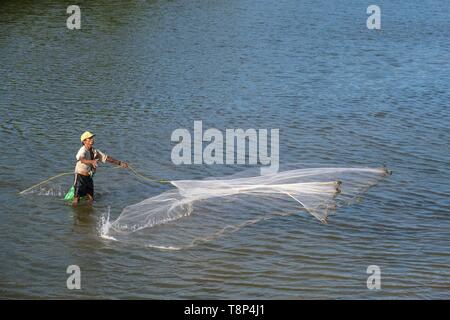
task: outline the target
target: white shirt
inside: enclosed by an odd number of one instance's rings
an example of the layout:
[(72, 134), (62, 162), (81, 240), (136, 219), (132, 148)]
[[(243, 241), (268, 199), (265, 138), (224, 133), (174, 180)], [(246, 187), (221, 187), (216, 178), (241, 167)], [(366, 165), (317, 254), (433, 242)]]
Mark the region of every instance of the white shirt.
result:
[[(108, 156), (99, 150), (92, 148), (91, 147), (91, 152), (83, 145), (79, 150), (76, 156), (77, 163), (76, 164), (75, 169), (75, 173), (80, 174), (86, 175), (90, 173), (91, 172), (95, 172), (95, 170), (92, 165), (88, 164), (84, 164), (80, 161), (81, 159), (90, 160), (96, 159), (102, 161), (100, 162), (105, 163)], [(93, 154), (93, 159), (91, 154), (91, 153)]]

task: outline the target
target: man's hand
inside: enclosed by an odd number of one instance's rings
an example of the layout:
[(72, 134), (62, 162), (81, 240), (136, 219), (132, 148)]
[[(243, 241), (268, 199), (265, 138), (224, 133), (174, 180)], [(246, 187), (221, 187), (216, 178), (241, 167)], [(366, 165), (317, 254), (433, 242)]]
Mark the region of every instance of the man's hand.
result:
[(92, 165), (94, 169), (96, 169), (98, 165), (97, 163), (97, 159), (93, 159), (95, 160), (91, 160), (91, 165)]
[(128, 168), (128, 163), (124, 162), (121, 161), (120, 164), (121, 167), (124, 168)]

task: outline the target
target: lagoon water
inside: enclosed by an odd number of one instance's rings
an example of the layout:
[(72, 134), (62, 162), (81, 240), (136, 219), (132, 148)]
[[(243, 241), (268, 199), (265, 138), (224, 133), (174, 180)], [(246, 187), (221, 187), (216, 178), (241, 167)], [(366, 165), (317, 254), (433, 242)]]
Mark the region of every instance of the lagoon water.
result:
[[(367, 1), (220, 1), (216, 0), (168, 1), (78, 1), (82, 11), (82, 30), (66, 29), (66, 1), (2, 1), (0, 5), (0, 218), (0, 296), (4, 298), (235, 299), (383, 299), (448, 299), (450, 295), (450, 112), (450, 6), (437, 0), (399, 2), (377, 1), (381, 9), (381, 30), (367, 30)], [(301, 210), (287, 214), (287, 208), (276, 208), (278, 215), (185, 250), (168, 250), (101, 238), (99, 227), (106, 212), (117, 218), (124, 207), (166, 191), (171, 187), (144, 182), (124, 170), (101, 165), (94, 179), (98, 199), (92, 208), (83, 205), (76, 209), (64, 204), (60, 196), (17, 193), (56, 174), (72, 170), (81, 132), (88, 129), (96, 133), (96, 147), (110, 155), (129, 162), (140, 172), (168, 179), (195, 179), (232, 174), (246, 168), (232, 165), (174, 165), (171, 161), (171, 132), (180, 127), (192, 131), (195, 120), (202, 120), (204, 128), (280, 129), (280, 163), (289, 164), (389, 167), (394, 174), (369, 190), (362, 201), (339, 209), (325, 225)], [(82, 273), (81, 290), (67, 290), (68, 265), (79, 265)], [(366, 283), (370, 264), (381, 268), (381, 290), (368, 290)], [(68, 189), (73, 177), (65, 175), (50, 185), (48, 191), (56, 192), (59, 184)], [(233, 203), (226, 203), (227, 210), (233, 210)]]

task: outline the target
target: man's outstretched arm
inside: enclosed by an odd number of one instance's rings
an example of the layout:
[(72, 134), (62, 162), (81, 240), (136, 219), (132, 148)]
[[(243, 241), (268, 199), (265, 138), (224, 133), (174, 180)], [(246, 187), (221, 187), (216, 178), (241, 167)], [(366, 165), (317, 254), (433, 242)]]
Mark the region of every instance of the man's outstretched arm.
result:
[(124, 168), (128, 168), (128, 163), (118, 160), (115, 159), (109, 156), (107, 156), (106, 161), (120, 166)]

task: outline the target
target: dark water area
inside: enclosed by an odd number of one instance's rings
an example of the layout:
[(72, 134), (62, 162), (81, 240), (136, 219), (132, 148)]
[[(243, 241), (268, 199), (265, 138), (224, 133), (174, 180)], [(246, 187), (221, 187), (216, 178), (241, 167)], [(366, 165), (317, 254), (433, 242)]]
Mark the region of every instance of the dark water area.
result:
[[(238, 299), (448, 299), (450, 295), (450, 129), (450, 20), (450, 7), (443, 1), (376, 2), (381, 9), (381, 30), (367, 30), (366, 1), (203, 1), (109, 1), (78, 1), (82, 15), (81, 30), (67, 30), (66, 1), (2, 1), (0, 5), (0, 135), (2, 153), (0, 159), (0, 298)], [(279, 129), (280, 164), (298, 163), (374, 167), (388, 166), (394, 174), (369, 190), (361, 202), (339, 209), (325, 226), (303, 211), (262, 221), (188, 250), (162, 250), (100, 238), (101, 218), (108, 212), (116, 218), (125, 207), (168, 190), (170, 186), (146, 183), (126, 171), (102, 164), (94, 178), (97, 197), (94, 207), (84, 206), (74, 209), (56, 196), (17, 193), (56, 174), (73, 170), (80, 134), (87, 129), (96, 134), (96, 147), (114, 157), (127, 161), (141, 172), (171, 180), (226, 176), (242, 169), (239, 165), (173, 165), (171, 134), (177, 127), (193, 131), (194, 121), (202, 120), (204, 128)], [(66, 267), (75, 264), (82, 268), (82, 290), (66, 289)], [(380, 266), (382, 278), (381, 290), (368, 290), (366, 268), (371, 265)], [(64, 192), (72, 182), (72, 176), (64, 176), (49, 185), (55, 194), (59, 184)]]

